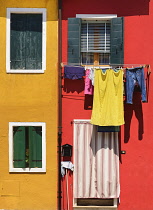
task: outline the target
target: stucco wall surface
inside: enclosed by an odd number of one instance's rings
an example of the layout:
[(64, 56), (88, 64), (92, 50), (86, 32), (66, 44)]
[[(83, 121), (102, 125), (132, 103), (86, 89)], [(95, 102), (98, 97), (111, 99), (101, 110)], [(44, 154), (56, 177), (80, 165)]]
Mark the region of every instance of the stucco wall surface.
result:
[[(26, 0), (22, 1), (16, 0), (0, 0), (0, 76), (1, 80), (0, 85), (1, 98), (0, 103), (0, 152), (1, 156), (0, 165), (0, 209), (38, 209), (48, 209), (53, 210), (57, 209), (57, 129), (57, 81), (58, 35), (57, 0), (48, 1), (50, 0)], [(47, 46), (46, 69), (43, 74), (6, 74), (6, 67), (6, 9), (8, 8), (46, 8), (47, 12), (46, 31), (47, 31), (46, 38)], [(8, 137), (9, 122), (46, 122), (46, 173), (9, 173), (9, 158), (8, 150), (9, 146)]]

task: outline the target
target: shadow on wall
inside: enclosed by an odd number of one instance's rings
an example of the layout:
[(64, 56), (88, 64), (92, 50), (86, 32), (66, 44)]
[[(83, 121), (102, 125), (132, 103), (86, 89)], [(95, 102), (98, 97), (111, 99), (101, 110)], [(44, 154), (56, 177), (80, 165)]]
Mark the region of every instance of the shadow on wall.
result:
[[(64, 82), (63, 91), (66, 93), (73, 93), (75, 92), (79, 94), (80, 93), (84, 91), (84, 85), (85, 87), (84, 80), (85, 79), (79, 80), (74, 80), (66, 79), (65, 77)], [(63, 93), (63, 98), (71, 99), (76, 100), (84, 100), (84, 110), (92, 110), (93, 102), (93, 95), (89, 95), (87, 94), (79, 96), (81, 95), (76, 96), (78, 95), (64, 95)]]
[(108, 152), (112, 152), (113, 150), (113, 154), (119, 156), (118, 148), (118, 144), (116, 140), (116, 135), (118, 135), (118, 133), (114, 132), (98, 132), (97, 129), (98, 131), (97, 125), (93, 125), (93, 128), (92, 135), (90, 143), (90, 147), (92, 150), (93, 155), (95, 158), (97, 154), (101, 149), (105, 150), (108, 149)]
[(128, 142), (130, 138), (130, 132), (131, 122), (133, 115), (134, 112), (136, 119), (137, 117), (138, 125), (138, 139), (141, 140), (143, 139), (144, 128), (143, 119), (142, 103), (141, 100), (141, 92), (134, 92), (133, 95), (133, 104), (125, 104), (124, 107), (124, 117), (125, 121), (124, 130), (124, 142), (127, 143), (128, 143)]
[[(124, 142), (127, 143), (129, 141), (130, 137), (130, 130), (131, 122), (133, 114), (134, 112), (136, 117), (138, 121), (138, 140), (142, 140), (143, 138), (144, 131), (143, 114), (142, 108), (141, 95), (141, 91), (139, 87), (137, 89), (135, 86), (135, 90), (133, 94), (133, 104), (125, 104), (124, 107), (124, 117), (125, 121), (124, 130)], [(147, 104), (149, 101), (149, 88), (150, 74), (147, 74), (146, 79), (145, 77), (146, 85), (146, 90)]]
[(74, 93), (76, 91), (78, 93), (82, 93), (80, 92), (84, 91), (84, 85), (85, 87), (84, 80), (85, 79), (79, 80), (73, 80), (65, 78), (64, 79), (64, 86), (63, 91), (67, 93)]
[(78, 14), (116, 14), (119, 16), (126, 16), (145, 15), (149, 15), (149, 4), (150, 0), (139, 0), (135, 1), (131, 0), (106, 0), (108, 1), (102, 0), (97, 0), (95, 5), (93, 2), (94, 1), (82, 0), (73, 1), (71, 0), (65, 0), (67, 1), (63, 1), (62, 10), (63, 8), (62, 18), (63, 20), (68, 18), (69, 17), (75, 17), (77, 13)]

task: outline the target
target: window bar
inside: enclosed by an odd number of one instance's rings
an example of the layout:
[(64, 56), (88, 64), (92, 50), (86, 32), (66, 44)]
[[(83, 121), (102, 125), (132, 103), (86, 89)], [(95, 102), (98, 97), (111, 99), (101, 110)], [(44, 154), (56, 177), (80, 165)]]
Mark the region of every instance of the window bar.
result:
[(89, 43), (88, 36), (88, 22), (87, 25), (87, 53), (88, 51), (88, 41)]
[(106, 50), (106, 21), (105, 23), (105, 52)]

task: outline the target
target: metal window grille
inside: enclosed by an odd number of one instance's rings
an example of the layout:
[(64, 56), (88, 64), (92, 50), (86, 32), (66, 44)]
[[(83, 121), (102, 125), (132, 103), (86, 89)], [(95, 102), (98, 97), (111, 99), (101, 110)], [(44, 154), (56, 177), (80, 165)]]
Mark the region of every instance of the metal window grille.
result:
[(110, 53), (110, 23), (109, 21), (101, 22), (94, 21), (90, 22), (82, 22), (81, 29), (81, 52), (85, 52), (100, 53)]

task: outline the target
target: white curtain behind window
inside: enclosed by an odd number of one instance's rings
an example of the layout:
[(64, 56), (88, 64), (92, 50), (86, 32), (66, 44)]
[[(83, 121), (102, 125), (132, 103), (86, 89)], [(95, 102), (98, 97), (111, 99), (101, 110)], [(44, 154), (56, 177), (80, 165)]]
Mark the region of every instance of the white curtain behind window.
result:
[(109, 132), (111, 133), (105, 132), (106, 133), (97, 132), (97, 126), (92, 125), (88, 122), (83, 121), (79, 122), (80, 121), (74, 121), (74, 198), (118, 198), (120, 193), (119, 170), (119, 159), (118, 136), (118, 132)]

